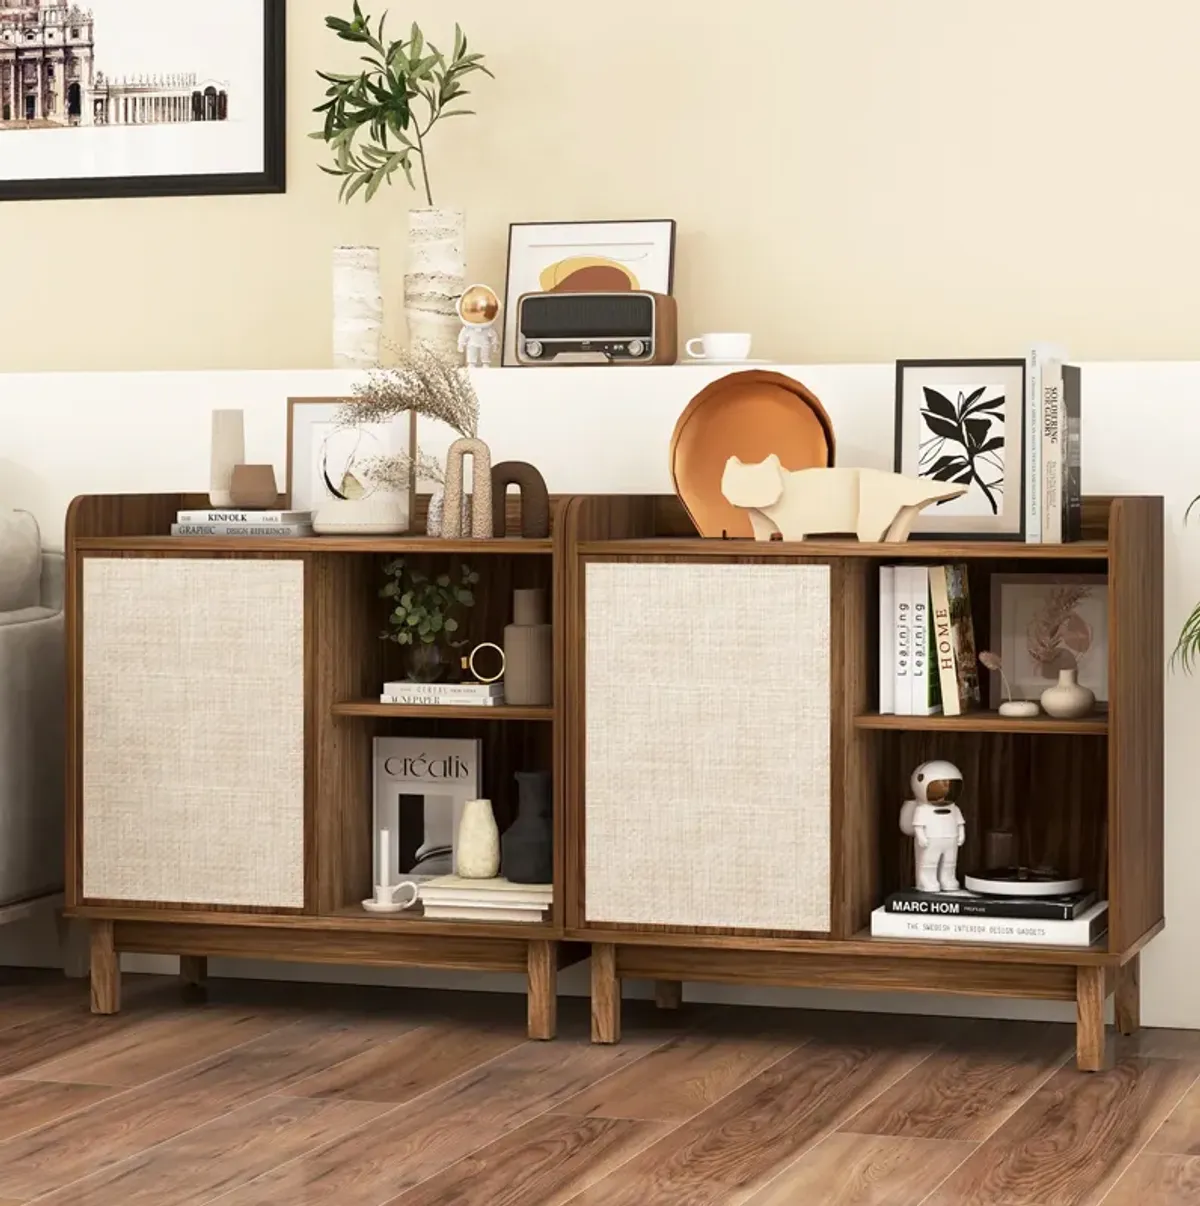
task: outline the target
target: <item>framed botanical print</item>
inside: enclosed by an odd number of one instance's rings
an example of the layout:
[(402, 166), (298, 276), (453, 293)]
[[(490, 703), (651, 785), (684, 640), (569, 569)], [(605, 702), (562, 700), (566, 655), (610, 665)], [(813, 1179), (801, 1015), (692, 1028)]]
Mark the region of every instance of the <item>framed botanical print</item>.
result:
[(516, 329), (519, 297), (531, 292), (606, 292), (647, 291), (667, 295), (672, 292), (676, 225), (673, 219), (512, 224), (510, 231), (504, 317), (503, 365), (516, 365)]
[(6, 0), (0, 4), (0, 200), (16, 200), (282, 192), (285, 187), (285, 0), (205, 0), (188, 4), (146, 0)]
[(1009, 540), (1024, 540), (1025, 468), (1025, 362), (1022, 358), (993, 360), (897, 361), (895, 437), (895, 472), (966, 487), (961, 497), (932, 505), (921, 512), (913, 526), (913, 536)]

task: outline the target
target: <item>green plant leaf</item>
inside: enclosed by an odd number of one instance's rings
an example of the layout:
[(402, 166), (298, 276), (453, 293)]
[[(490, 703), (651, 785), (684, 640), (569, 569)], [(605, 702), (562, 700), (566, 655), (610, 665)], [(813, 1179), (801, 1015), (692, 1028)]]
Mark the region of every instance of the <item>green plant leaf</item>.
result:
[(444, 625), (445, 632), (451, 633), (456, 632), (459, 627), (458, 621), (451, 617), (445, 620)]

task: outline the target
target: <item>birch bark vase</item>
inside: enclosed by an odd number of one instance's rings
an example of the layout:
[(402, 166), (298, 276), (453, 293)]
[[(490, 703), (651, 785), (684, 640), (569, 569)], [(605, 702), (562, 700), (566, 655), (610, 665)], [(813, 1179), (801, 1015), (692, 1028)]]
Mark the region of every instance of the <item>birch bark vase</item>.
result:
[(333, 363), (338, 368), (371, 368), (378, 364), (379, 359), (383, 312), (379, 248), (365, 246), (344, 246), (333, 249)]
[(244, 411), (222, 409), (212, 411), (212, 423), (209, 503), (214, 507), (229, 507), (233, 505), (232, 492), (232, 480), (234, 468), (245, 461), (244, 424)]
[(457, 342), (461, 326), (455, 305), (465, 288), (465, 219), (462, 211), (434, 208), (409, 210), (409, 239), (407, 269), (404, 280), (406, 316), (410, 347), (427, 346), (456, 362), (462, 362)]

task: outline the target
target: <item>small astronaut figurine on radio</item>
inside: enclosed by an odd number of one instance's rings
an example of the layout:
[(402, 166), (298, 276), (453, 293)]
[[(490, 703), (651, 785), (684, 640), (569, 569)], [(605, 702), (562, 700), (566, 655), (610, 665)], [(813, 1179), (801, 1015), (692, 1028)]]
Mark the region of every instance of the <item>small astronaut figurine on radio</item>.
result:
[(466, 353), (466, 364), (471, 367), (485, 367), (490, 365), (499, 343), (499, 337), (495, 329), (501, 307), (497, 293), (487, 285), (476, 284), (465, 290), (457, 304), (458, 315), (463, 324), (458, 341), (458, 350)]
[(962, 774), (956, 766), (944, 759), (922, 763), (912, 774), (911, 785), (914, 798), (904, 801), (900, 818), (900, 828), (903, 833), (914, 838), (914, 857), (916, 886), (921, 892), (954, 892), (960, 887), (956, 874), (957, 849), (964, 844), (966, 834), (964, 817), (955, 803), (962, 789)]

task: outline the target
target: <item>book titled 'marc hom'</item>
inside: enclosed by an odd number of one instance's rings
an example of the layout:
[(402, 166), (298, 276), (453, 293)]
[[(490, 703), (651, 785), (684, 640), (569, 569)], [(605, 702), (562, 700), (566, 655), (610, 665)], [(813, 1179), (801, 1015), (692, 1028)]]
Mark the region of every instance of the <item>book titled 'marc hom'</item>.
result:
[(1072, 920), (1048, 920), (1006, 917), (985, 917), (912, 915), (889, 912), (883, 905), (875, 909), (870, 917), (872, 937), (916, 940), (1086, 947), (1097, 941), (1107, 930), (1108, 901), (1100, 901)]
[(886, 899), (884, 907), (887, 913), (926, 917), (974, 917), (1066, 921), (1074, 920), (1093, 905), (1097, 898), (1096, 892), (1083, 892), (1061, 897), (1012, 897), (984, 896), (964, 891), (952, 892), (925, 892), (914, 888), (895, 892)]

